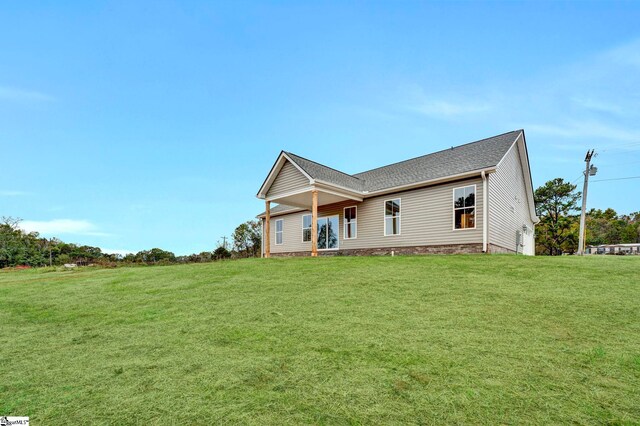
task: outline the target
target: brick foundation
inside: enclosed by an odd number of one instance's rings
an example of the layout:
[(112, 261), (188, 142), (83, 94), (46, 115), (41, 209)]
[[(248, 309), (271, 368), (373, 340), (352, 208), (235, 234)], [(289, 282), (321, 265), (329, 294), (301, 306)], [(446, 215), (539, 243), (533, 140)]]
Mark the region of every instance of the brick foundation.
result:
[[(473, 243), (469, 244), (434, 245), (422, 246), (397, 247), (381, 248), (345, 249), (326, 251), (318, 251), (318, 256), (354, 255), (357, 256), (378, 256), (391, 255), (392, 250), (396, 255), (445, 254), (478, 254), (482, 253), (482, 244), (478, 243)], [(283, 257), (310, 256), (310, 252), (306, 251), (302, 252), (271, 253), (271, 257)]]
[(516, 254), (515, 250), (511, 250), (494, 244), (489, 244), (489, 253), (494, 254)]

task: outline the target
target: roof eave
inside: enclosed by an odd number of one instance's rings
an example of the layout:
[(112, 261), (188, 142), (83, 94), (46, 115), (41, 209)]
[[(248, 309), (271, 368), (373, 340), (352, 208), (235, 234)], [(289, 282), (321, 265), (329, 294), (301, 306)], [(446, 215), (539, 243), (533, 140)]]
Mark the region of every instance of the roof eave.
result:
[[(292, 213), (301, 212), (299, 211), (304, 211), (307, 209), (299, 208), (294, 208), (286, 210), (283, 211), (270, 213), (270, 217), (274, 217)], [(266, 216), (266, 212), (264, 212), (254, 217), (260, 219), (264, 219)]]
[[(345, 189), (364, 199), (383, 195), (427, 186), (431, 186), (454, 181), (481, 176), (482, 172), (489, 174), (496, 172), (496, 165), (458, 174), (446, 176), (410, 184), (393, 187), (370, 192), (364, 191), (356, 191)], [(299, 211), (303, 211), (306, 209), (300, 208), (297, 208), (271, 214), (271, 216), (282, 215)], [(341, 187), (323, 182), (315, 179), (314, 183), (329, 186), (331, 186), (345, 190)], [(259, 218), (264, 218), (265, 214), (263, 213), (255, 217)]]
[(314, 179), (312, 183), (313, 184), (320, 187), (328, 187), (337, 189), (354, 195), (360, 197), (362, 197), (364, 193), (363, 191), (350, 188), (339, 185), (321, 180), (319, 179)]
[(484, 172), (487, 173), (492, 173), (496, 171), (496, 165), (457, 174), (444, 176), (428, 180), (387, 188), (369, 192), (363, 192), (365, 198), (368, 198), (386, 194), (396, 192), (427, 186), (431, 186), (452, 181), (479, 176)]

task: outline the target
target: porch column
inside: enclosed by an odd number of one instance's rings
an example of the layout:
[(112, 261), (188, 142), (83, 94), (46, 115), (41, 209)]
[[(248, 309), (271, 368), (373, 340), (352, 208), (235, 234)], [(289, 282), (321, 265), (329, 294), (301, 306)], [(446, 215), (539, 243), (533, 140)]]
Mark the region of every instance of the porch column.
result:
[(318, 194), (317, 190), (312, 190), (312, 215), (311, 234), (311, 238), (312, 246), (311, 255), (316, 258), (317, 255), (317, 222), (318, 214), (317, 216), (318, 200)]
[(265, 220), (264, 235), (265, 247), (264, 251), (265, 255), (265, 259), (270, 257), (270, 201), (265, 201)]

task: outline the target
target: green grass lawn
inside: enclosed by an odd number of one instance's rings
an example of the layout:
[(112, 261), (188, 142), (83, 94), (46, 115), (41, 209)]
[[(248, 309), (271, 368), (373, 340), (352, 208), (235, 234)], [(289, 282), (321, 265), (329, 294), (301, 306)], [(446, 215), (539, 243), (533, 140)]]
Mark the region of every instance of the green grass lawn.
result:
[(42, 270), (0, 272), (0, 415), (28, 415), (34, 424), (174, 424), (210, 424), (216, 422), (260, 424), (410, 423), (541, 424), (574, 422), (579, 423), (640, 423), (640, 257), (554, 257), (477, 256), (352, 257), (251, 260), (198, 265), (49, 272)]

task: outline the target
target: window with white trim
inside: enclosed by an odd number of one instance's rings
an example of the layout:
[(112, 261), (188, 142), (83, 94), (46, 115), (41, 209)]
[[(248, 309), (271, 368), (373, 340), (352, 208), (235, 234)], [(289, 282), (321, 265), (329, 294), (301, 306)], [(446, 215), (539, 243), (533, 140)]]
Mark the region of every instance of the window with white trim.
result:
[(394, 199), (385, 201), (384, 222), (385, 220), (384, 229), (384, 236), (396, 235), (400, 235), (400, 223), (401, 217), (400, 210), (401, 198)]
[(275, 239), (275, 244), (278, 245), (282, 245), (283, 243), (283, 219), (279, 219), (275, 221), (276, 226)]
[(333, 216), (317, 218), (317, 246), (318, 250), (331, 250), (339, 248), (339, 218), (338, 214)]
[(343, 239), (353, 239), (357, 238), (357, 206), (351, 207), (344, 207), (344, 216), (343, 220), (344, 226)]
[(310, 215), (303, 215), (302, 218), (302, 241), (305, 242), (309, 242), (311, 241), (312, 229), (312, 215), (308, 214)]
[(476, 204), (475, 200), (476, 186), (474, 185), (457, 188), (454, 189), (453, 203), (454, 215), (454, 229), (475, 229), (475, 210)]

